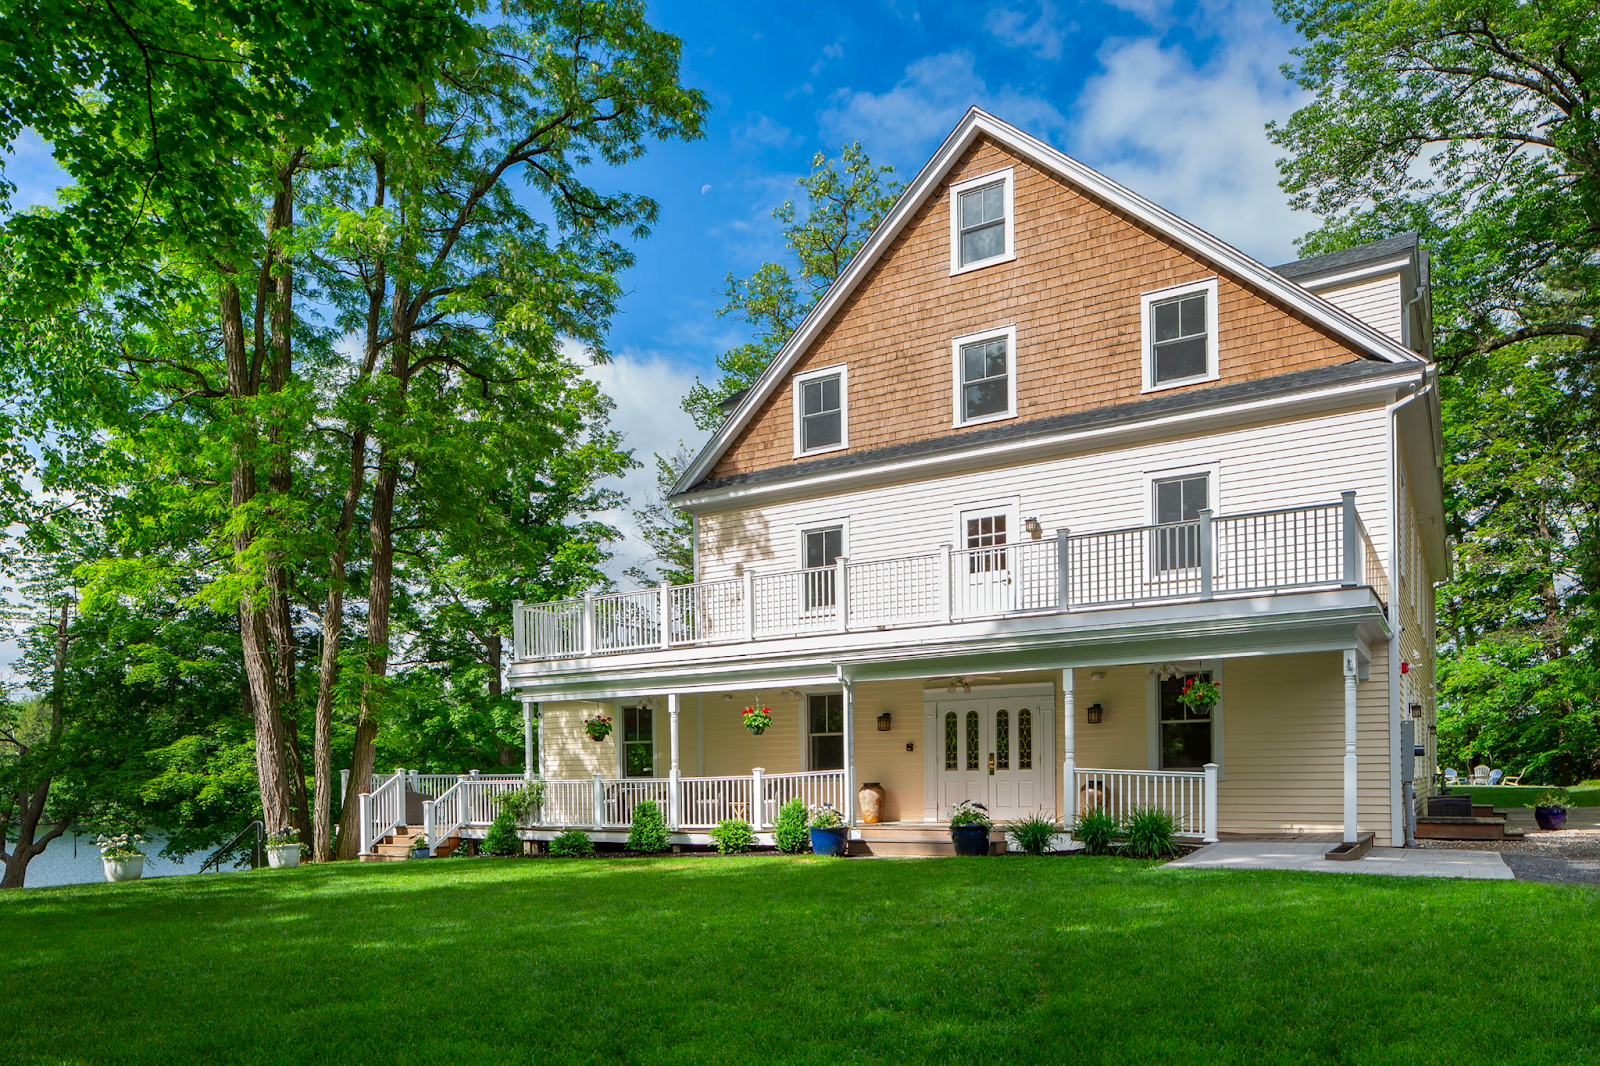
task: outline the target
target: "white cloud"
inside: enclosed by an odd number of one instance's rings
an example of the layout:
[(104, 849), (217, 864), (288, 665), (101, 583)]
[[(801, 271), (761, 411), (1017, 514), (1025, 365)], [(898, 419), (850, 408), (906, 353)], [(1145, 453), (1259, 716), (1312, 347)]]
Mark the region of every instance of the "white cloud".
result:
[(789, 144), (795, 136), (792, 130), (763, 114), (751, 112), (745, 120), (734, 127), (733, 135), (736, 140), (767, 147), (782, 148)]
[(655, 489), (654, 455), (675, 453), (680, 440), (696, 450), (706, 438), (679, 404), (695, 380), (694, 369), (658, 353), (629, 350), (616, 354), (610, 362), (589, 367), (587, 372), (616, 404), (610, 420), (642, 465), (611, 485), (629, 497), (623, 509), (596, 516), (622, 530), (626, 539), (613, 546), (615, 557), (606, 569), (623, 584), (629, 583), (621, 574), (631, 566), (645, 564), (651, 554), (640, 538), (630, 510), (645, 503)]
[(1269, 120), (1286, 118), (1301, 99), (1298, 90), (1281, 75), (1277, 66), (1286, 58), (1287, 40), (1253, 17), (1220, 9), (1225, 18), (1212, 23), (1221, 33), (1206, 62), (1196, 65), (1185, 50), (1150, 36), (1108, 41), (1097, 54), (1103, 70), (1089, 79), (1074, 106), (1070, 148), (1081, 160), (1269, 264), (1293, 257), (1292, 241), (1315, 224), (1313, 217), (1292, 212), (1277, 184), (1276, 149), (1268, 142), (1264, 127)]
[(830, 96), (829, 105), (818, 117), (825, 137), (834, 141), (860, 140), (874, 158), (907, 166), (919, 165), (972, 104), (977, 104), (1044, 138), (1063, 133), (1069, 124), (1053, 103), (1004, 85), (993, 90), (977, 71), (972, 53), (963, 49), (921, 58), (908, 66), (898, 84), (881, 93), (843, 88)]
[(1060, 23), (1059, 11), (1053, 0), (1040, 0), (1035, 10), (1004, 7), (992, 8), (985, 19), (985, 29), (1001, 43), (1010, 47), (1026, 49), (1040, 59), (1055, 60), (1060, 58), (1067, 35), (1078, 30), (1076, 22)]

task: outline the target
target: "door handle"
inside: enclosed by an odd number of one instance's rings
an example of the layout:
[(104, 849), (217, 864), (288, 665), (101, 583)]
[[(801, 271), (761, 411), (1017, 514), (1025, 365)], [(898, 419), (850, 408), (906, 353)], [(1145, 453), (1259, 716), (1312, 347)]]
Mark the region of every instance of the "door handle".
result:
[(988, 757), (988, 769), (989, 775), (993, 775), (995, 771), (995, 758), (993, 753), (990, 753)]

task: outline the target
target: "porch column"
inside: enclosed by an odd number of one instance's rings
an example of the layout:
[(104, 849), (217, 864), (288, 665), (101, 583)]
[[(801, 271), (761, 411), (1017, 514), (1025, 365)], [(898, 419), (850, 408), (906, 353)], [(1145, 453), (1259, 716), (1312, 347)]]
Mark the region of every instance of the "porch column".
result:
[(1075, 672), (1071, 667), (1061, 671), (1063, 736), (1063, 760), (1062, 777), (1063, 799), (1063, 816), (1069, 832), (1076, 821), (1076, 810), (1077, 798), (1075, 784)]
[(857, 807), (855, 757), (853, 683), (840, 673), (840, 682), (842, 687), (844, 763), (845, 777), (845, 820), (851, 825), (855, 824)]
[(1344, 687), (1344, 731), (1345, 735), (1343, 837), (1346, 842), (1354, 842), (1357, 838), (1358, 809), (1357, 736), (1357, 714), (1358, 656), (1355, 648), (1345, 650), (1343, 657)]
[(538, 762), (534, 724), (533, 701), (523, 698), (522, 704), (524, 723), (524, 779), (530, 782), (537, 774)]
[(679, 752), (679, 723), (680, 697), (675, 693), (669, 693), (667, 697), (670, 732), (669, 808), (668, 815), (669, 826), (674, 830), (678, 829), (681, 823), (680, 773)]

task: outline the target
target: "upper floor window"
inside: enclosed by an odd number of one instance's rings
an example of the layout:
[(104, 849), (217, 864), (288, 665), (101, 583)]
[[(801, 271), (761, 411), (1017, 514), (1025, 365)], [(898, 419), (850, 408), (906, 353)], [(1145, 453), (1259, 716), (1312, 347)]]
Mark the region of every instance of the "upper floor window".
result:
[(1144, 380), (1145, 391), (1217, 379), (1217, 281), (1211, 280), (1141, 295)]
[(796, 456), (839, 449), (847, 446), (847, 369), (841, 365), (811, 371), (796, 377), (795, 384), (795, 446)]
[(1152, 530), (1155, 570), (1159, 572), (1192, 568), (1200, 565), (1199, 519), (1201, 510), (1209, 508), (1209, 474), (1197, 474), (1157, 480), (1153, 485), (1153, 509), (1156, 528)]
[(1014, 259), (1013, 188), (1013, 171), (1008, 168), (958, 183), (951, 187), (951, 272), (955, 273)]
[(958, 338), (954, 342), (954, 423), (961, 426), (1014, 416), (1016, 406), (1015, 353), (1015, 328), (1007, 328)]
[(802, 595), (802, 609), (808, 612), (832, 607), (836, 601), (836, 564), (845, 551), (845, 528), (842, 523), (801, 529), (801, 563), (804, 572), (800, 575)]

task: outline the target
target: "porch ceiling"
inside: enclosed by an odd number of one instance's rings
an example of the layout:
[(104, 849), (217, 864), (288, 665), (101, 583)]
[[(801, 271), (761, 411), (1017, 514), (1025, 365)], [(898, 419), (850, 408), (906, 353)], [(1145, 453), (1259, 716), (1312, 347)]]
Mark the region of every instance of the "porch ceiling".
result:
[(834, 684), (842, 677), (858, 681), (903, 679), (977, 672), (1002, 673), (1200, 658), (1223, 658), (1366, 647), (1391, 635), (1382, 607), (1369, 589), (1357, 588), (1085, 612), (1011, 617), (968, 623), (671, 649), (589, 658), (514, 663), (508, 670), (509, 685), (522, 697), (539, 700), (621, 697), (670, 691), (688, 693), (780, 685), (801, 687)]

